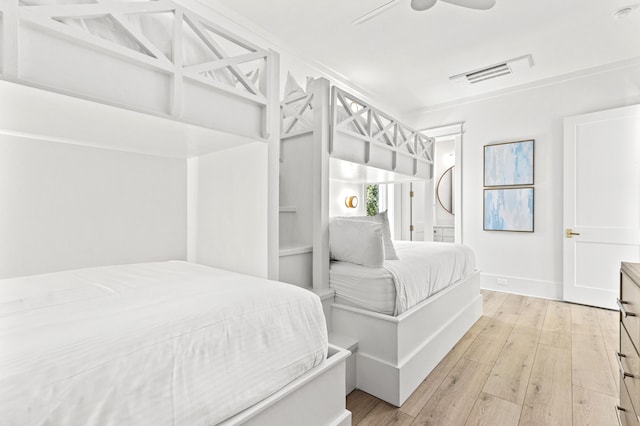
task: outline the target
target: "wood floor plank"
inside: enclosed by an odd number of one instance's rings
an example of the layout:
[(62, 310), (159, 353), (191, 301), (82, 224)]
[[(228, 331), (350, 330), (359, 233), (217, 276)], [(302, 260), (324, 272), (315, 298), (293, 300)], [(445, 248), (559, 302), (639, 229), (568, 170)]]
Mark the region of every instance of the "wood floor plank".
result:
[(490, 318), (483, 329), (483, 330), (471, 345), (464, 355), (467, 359), (493, 366), (513, 329), (513, 324)]
[(546, 313), (548, 302), (547, 300), (543, 299), (527, 297), (525, 298), (522, 306), (522, 310), (516, 323), (516, 326), (520, 326), (541, 329), (543, 325)]
[(483, 291), (483, 314), (486, 316), (493, 316), (500, 307), (508, 297), (508, 293), (495, 292), (491, 292)]
[(581, 305), (571, 304), (572, 334), (596, 335), (601, 335), (600, 324), (597, 313), (598, 309)]
[(358, 423), (358, 426), (392, 426), (390, 425), (406, 426), (410, 425), (415, 418), (406, 414), (396, 407), (389, 404), (381, 400), (364, 418), (361, 422)]
[(599, 309), (596, 311), (599, 322), (603, 334), (610, 333), (617, 334), (619, 327), (620, 315), (619, 311), (615, 311), (606, 309)]
[(572, 409), (571, 354), (570, 350), (539, 344), (537, 350), (519, 424), (526, 425), (572, 425)]
[(616, 354), (620, 349), (620, 338), (618, 330), (615, 334), (607, 334), (612, 332), (610, 331), (603, 330), (603, 338), (605, 345), (606, 349), (606, 353), (608, 357), (610, 366), (615, 383), (616, 389), (619, 389), (619, 366), (617, 361)]
[(358, 389), (356, 389), (347, 395), (346, 402), (346, 407), (352, 414), (352, 425), (358, 425), (374, 408), (380, 401), (379, 399)]
[(573, 421), (575, 425), (593, 426), (610, 425), (617, 425), (617, 419), (614, 408), (618, 403), (618, 398), (607, 395), (577, 386), (573, 386)]
[(471, 410), (490, 372), (490, 366), (462, 358), (456, 365), (434, 395), (429, 399), (412, 424), (417, 425), (464, 425)]
[(609, 395), (614, 397), (618, 395), (618, 387), (616, 387), (606, 347), (603, 339), (601, 335), (575, 334), (572, 337), (572, 370), (573, 384), (578, 386)]
[(555, 301), (549, 301), (548, 304), (540, 338), (540, 344), (548, 345), (560, 348), (571, 349), (571, 305), (567, 303)]
[(420, 411), (428, 400), (430, 399), (459, 360), (482, 331), (484, 326), (488, 319), (486, 317), (482, 317), (462, 338), (443, 359), (405, 402), (401, 407), (401, 411), (413, 417), (417, 416)]
[(523, 309), (525, 303), (528, 298), (525, 296), (517, 295), (513, 294), (509, 294), (506, 299), (495, 313), (491, 315), (494, 319), (511, 324), (515, 324), (518, 320)]
[(484, 387), (483, 392), (493, 395), (510, 402), (522, 405), (526, 392), (540, 333), (540, 330), (536, 329), (516, 326), (507, 340), (502, 351), (499, 356)]
[(466, 426), (478, 426), (482, 425), (491, 426), (513, 426), (518, 425), (522, 407), (520, 405), (509, 402), (485, 393), (481, 393), (473, 407), (465, 425)]

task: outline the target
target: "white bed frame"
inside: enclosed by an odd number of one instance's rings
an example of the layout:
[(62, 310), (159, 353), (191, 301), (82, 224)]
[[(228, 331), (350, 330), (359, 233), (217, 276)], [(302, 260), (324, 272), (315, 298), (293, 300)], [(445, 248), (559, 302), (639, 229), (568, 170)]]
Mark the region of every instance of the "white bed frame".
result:
[[(285, 100), (281, 105), (283, 124), (281, 131), (282, 151), (286, 153), (286, 144), (308, 144), (312, 153), (313, 209), (313, 289), (322, 295), (325, 311), (330, 312), (328, 326), (336, 341), (343, 341), (356, 348), (355, 359), (350, 359), (348, 364), (356, 364), (356, 379), (347, 392), (354, 386), (399, 407), (463, 335), (482, 315), (482, 304), (478, 272), (396, 317), (335, 303), (329, 288), (329, 180), (333, 177), (348, 181), (347, 174), (354, 173), (359, 182), (382, 183), (394, 183), (428, 179), (432, 178), (432, 165), (433, 139), (407, 127), (358, 98), (336, 87), (331, 88), (325, 79), (317, 79), (308, 92)], [(345, 174), (335, 173), (339, 169), (347, 170)], [(282, 162), (291, 161), (283, 155)], [(293, 161), (305, 161), (298, 157)]]
[(351, 425), (351, 412), (345, 409), (345, 400), (343, 392), (345, 377), (345, 360), (351, 354), (347, 351), (329, 344), (329, 356), (325, 362), (299, 377), (282, 389), (269, 397), (220, 424), (220, 426), (227, 426), (239, 424), (262, 426), (272, 426), (304, 424), (311, 426), (346, 426)]
[[(228, 148), (234, 143), (245, 144), (259, 141), (268, 143), (268, 202), (269, 278), (278, 279), (279, 56), (231, 33), (210, 20), (169, 0), (147, 1), (123, 1), (99, 0), (95, 3), (37, 6), (23, 6), (16, 0), (0, 0), (0, 80), (0, 113), (0, 134), (186, 159)], [(343, 394), (346, 351), (331, 346), (327, 360), (266, 399), (228, 420), (225, 424), (295, 424), (349, 425), (352, 415), (346, 410)], [(143, 34), (126, 22), (125, 15), (167, 13), (172, 21), (172, 57), (168, 57)], [(56, 19), (77, 19), (108, 15), (142, 48), (142, 52), (100, 38)], [(216, 59), (204, 63), (184, 65), (183, 61), (182, 40), (195, 35)], [(203, 76), (203, 72), (227, 68), (236, 82), (228, 85)], [(260, 80), (255, 84), (239, 66), (248, 62), (262, 62)], [(229, 54), (223, 46), (231, 43), (245, 53)]]
[(356, 387), (396, 406), (400, 407), (424, 379), (478, 319), (482, 314), (482, 297), (480, 293), (479, 271), (471, 276), (451, 286), (400, 315), (395, 317), (340, 304), (334, 303), (332, 313), (332, 325), (334, 330), (342, 335), (352, 336), (358, 340)]

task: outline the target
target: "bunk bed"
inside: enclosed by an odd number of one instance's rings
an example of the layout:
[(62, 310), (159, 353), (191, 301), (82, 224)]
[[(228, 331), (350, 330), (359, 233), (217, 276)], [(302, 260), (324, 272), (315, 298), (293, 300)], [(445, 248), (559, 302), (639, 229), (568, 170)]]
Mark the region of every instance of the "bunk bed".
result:
[[(38, 422), (64, 418), (81, 406), (87, 422), (114, 421), (122, 424), (134, 418), (118, 418), (118, 391), (129, 391), (138, 399), (143, 398), (147, 415), (157, 414), (155, 424), (199, 424), (205, 421), (226, 424), (290, 424), (347, 425), (351, 421), (342, 396), (346, 351), (326, 343), (322, 326), (313, 328), (317, 335), (315, 361), (248, 400), (218, 413), (215, 400), (186, 395), (190, 408), (167, 419), (167, 393), (152, 390), (160, 359), (175, 360), (175, 350), (129, 352), (148, 342), (142, 336), (160, 341), (239, 309), (242, 295), (230, 297), (239, 303), (227, 303), (209, 287), (216, 287), (226, 295), (245, 286), (249, 303), (276, 306), (286, 299), (295, 312), (320, 313), (314, 294), (267, 280), (278, 276), (278, 153), (279, 149), (278, 54), (237, 36), (206, 17), (171, 1), (112, 1), (0, 0), (0, 148), (3, 154), (1, 195), (6, 206), (0, 216), (4, 236), (0, 252), (18, 260), (11, 265), (0, 259), (0, 300), (3, 334), (2, 375), (3, 388), (21, 391), (0, 396), (3, 416), (17, 423), (30, 423), (29, 415), (38, 416)], [(264, 164), (251, 166), (265, 171), (247, 184), (265, 191), (258, 201), (238, 198), (230, 205), (210, 182), (211, 166), (229, 166), (225, 177), (245, 181), (240, 155), (229, 154), (245, 148)], [(255, 242), (244, 260), (253, 263), (252, 277), (196, 265), (213, 243), (218, 250), (234, 248), (241, 241)], [(260, 211), (260, 236), (244, 241), (236, 228), (212, 236), (206, 233), (211, 210), (225, 210), (222, 217), (246, 217), (248, 210)], [(186, 373), (183, 390), (196, 389), (208, 380), (197, 372), (207, 361), (180, 365), (200, 381), (190, 382)], [(102, 209), (87, 205), (103, 197), (129, 203), (109, 208), (104, 218), (82, 216)], [(140, 177), (126, 170), (150, 163), (156, 174), (136, 182), (121, 182), (120, 175)], [(101, 184), (79, 194), (55, 184), (71, 176), (81, 189), (83, 178)], [(55, 161), (70, 169), (26, 181), (24, 170), (55, 170)], [(257, 321), (255, 332), (269, 334), (268, 328), (279, 322), (296, 323), (274, 313), (275, 321)], [(128, 219), (102, 232), (93, 229), (109, 221), (108, 211)], [(266, 354), (255, 347), (243, 356), (245, 367)], [(150, 305), (164, 306), (184, 323), (160, 318), (166, 310), (151, 312)], [(227, 385), (214, 381), (202, 387), (223, 395)], [(135, 195), (152, 192), (144, 201), (155, 207), (174, 209), (171, 213), (146, 207)], [(10, 159), (28, 159), (34, 152), (39, 164), (9, 164)], [(165, 183), (174, 175), (179, 181), (167, 188), (155, 188), (154, 180)], [(276, 363), (267, 363), (265, 383), (275, 374)], [(84, 166), (64, 157), (70, 152), (89, 164)], [(18, 183), (37, 192), (22, 195), (15, 188)], [(153, 224), (176, 225), (180, 233), (158, 228)], [(47, 404), (30, 411), (29, 398)], [(132, 404), (122, 412), (144, 415)], [(29, 202), (40, 198), (55, 201), (50, 205)], [(151, 260), (169, 261), (174, 256), (184, 262), (147, 263)], [(46, 315), (56, 315), (54, 333)], [(87, 171), (92, 164), (116, 166)], [(37, 395), (40, 385), (54, 389)], [(57, 378), (66, 378), (57, 385), (45, 382)], [(27, 378), (32, 365), (40, 372)], [(95, 374), (80, 374), (84, 365)], [(97, 394), (110, 396), (100, 403)], [(121, 157), (128, 160), (119, 171)], [(286, 342), (277, 350), (287, 352)], [(153, 238), (169, 232), (169, 238)], [(37, 354), (47, 359), (39, 364)]]
[(319, 79), (310, 83), (306, 90), (292, 90), (281, 104), (282, 127), (281, 132), (283, 162), (292, 160), (285, 157), (288, 144), (308, 146), (311, 177), (304, 178), (313, 182), (312, 220), (308, 223), (314, 234), (306, 243), (312, 245), (314, 290), (323, 296), (324, 308), (329, 321), (330, 341), (342, 342), (356, 353), (347, 362), (348, 375), (347, 392), (356, 387), (397, 406), (401, 405), (481, 315), (482, 301), (479, 285), (479, 273), (476, 269), (472, 252), (464, 273), (451, 279), (443, 289), (403, 311), (383, 313), (357, 306), (336, 295), (331, 287), (329, 236), (331, 204), (344, 202), (344, 197), (329, 193), (332, 180), (361, 184), (410, 182), (432, 178), (432, 139), (405, 126), (353, 95), (339, 88), (330, 86), (328, 81)]

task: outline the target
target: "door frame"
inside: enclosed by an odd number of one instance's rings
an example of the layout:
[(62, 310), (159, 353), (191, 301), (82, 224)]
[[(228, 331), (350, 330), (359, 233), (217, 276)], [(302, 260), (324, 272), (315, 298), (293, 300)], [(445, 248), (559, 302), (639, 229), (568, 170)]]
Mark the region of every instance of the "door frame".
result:
[[(582, 238), (588, 244), (593, 237), (587, 235), (579, 236), (585, 231), (589, 231), (589, 227), (582, 227), (574, 220), (577, 214), (575, 205), (576, 169), (575, 155), (569, 155), (576, 150), (569, 143), (576, 140), (576, 126), (582, 123), (595, 123), (601, 121), (634, 116), (640, 117), (640, 104), (622, 107), (567, 117), (563, 119), (563, 208), (562, 229), (563, 235), (562, 264), (563, 268), (562, 299), (569, 302), (596, 305), (589, 300), (598, 299), (606, 294), (609, 290), (585, 288), (586, 293), (578, 294), (575, 285), (576, 276), (575, 257), (576, 243), (566, 241), (571, 238), (565, 233), (570, 229), (576, 233), (576, 238)], [(614, 300), (606, 300), (597, 305), (604, 308), (617, 309)], [(637, 239), (629, 237), (628, 243), (632, 245), (638, 245)], [(567, 267), (569, 256), (573, 257), (572, 269)], [(625, 235), (618, 244), (624, 244)], [(572, 184), (568, 183), (571, 178)], [(573, 208), (569, 207), (573, 203)], [(615, 289), (619, 292), (619, 287)]]
[[(464, 130), (463, 129), (464, 122), (460, 122), (447, 125), (420, 130), (420, 132), (435, 139), (435, 144), (440, 140), (454, 140), (454, 154), (455, 158), (454, 177), (454, 200), (455, 206), (454, 225), (455, 229), (454, 234), (454, 242), (459, 244), (463, 243), (463, 209), (462, 194), (463, 164), (462, 147)], [(431, 223), (433, 224), (434, 214), (435, 192), (436, 178), (432, 175), (432, 207), (431, 209), (432, 219)], [(425, 229), (425, 236), (427, 232), (433, 233), (433, 229), (429, 230)]]

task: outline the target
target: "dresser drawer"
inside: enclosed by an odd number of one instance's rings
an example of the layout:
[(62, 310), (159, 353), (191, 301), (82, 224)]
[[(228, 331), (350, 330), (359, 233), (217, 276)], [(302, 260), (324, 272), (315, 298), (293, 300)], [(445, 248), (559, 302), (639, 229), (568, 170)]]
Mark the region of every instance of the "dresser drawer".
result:
[(631, 401), (632, 406), (636, 412), (640, 412), (640, 359), (624, 326), (620, 326), (620, 350), (616, 355), (621, 375), (627, 388)]
[(628, 391), (624, 382), (621, 377), (620, 384), (620, 404), (615, 407), (620, 425), (625, 426), (639, 426), (640, 423), (635, 413), (630, 401), (630, 397)]
[(620, 314), (622, 323), (623, 323), (629, 335), (634, 346), (637, 350), (640, 345), (640, 315), (640, 289), (626, 274), (622, 273), (621, 276), (621, 294), (618, 303), (621, 310)]

